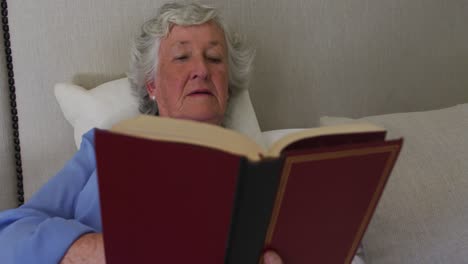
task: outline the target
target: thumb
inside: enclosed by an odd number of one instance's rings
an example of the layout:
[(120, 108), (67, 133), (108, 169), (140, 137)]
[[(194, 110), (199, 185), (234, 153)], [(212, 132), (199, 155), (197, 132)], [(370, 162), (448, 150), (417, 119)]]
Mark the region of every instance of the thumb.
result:
[(263, 264), (283, 264), (283, 263), (280, 257), (276, 252), (269, 250), (270, 251), (266, 251), (263, 256)]

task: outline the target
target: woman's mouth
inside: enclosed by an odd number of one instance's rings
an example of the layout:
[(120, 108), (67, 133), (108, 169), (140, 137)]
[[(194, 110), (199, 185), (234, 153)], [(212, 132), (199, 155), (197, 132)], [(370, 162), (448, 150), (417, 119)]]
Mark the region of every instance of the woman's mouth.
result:
[(209, 90), (207, 89), (198, 89), (189, 93), (189, 96), (197, 96), (210, 95), (210, 96), (214, 94)]

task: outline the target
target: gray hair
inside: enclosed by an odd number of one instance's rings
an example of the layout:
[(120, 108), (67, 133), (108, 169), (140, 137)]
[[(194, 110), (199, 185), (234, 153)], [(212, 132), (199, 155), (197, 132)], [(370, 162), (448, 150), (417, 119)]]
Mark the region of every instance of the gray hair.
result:
[(215, 8), (209, 6), (196, 3), (178, 3), (174, 2), (164, 4), (159, 10), (157, 15), (143, 24), (141, 28), (141, 34), (136, 37), (131, 49), (130, 70), (128, 77), (132, 88), (139, 99), (139, 109), (141, 113), (148, 114), (158, 114), (158, 110), (157, 103), (149, 97), (146, 87), (147, 82), (154, 82), (155, 75), (157, 70), (158, 60), (158, 52), (161, 39), (168, 35), (172, 25), (188, 26), (193, 25), (199, 25), (210, 21), (214, 22), (223, 30), (227, 44), (228, 62), (228, 89), (229, 95), (233, 95), (242, 90), (247, 88), (254, 56), (254, 51), (245, 45), (239, 36), (231, 33), (222, 20)]

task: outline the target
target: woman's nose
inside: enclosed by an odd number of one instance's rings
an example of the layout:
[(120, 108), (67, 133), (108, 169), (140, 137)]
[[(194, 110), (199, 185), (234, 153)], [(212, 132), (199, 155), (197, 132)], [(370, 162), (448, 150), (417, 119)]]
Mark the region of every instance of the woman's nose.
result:
[(193, 66), (191, 79), (194, 79), (199, 78), (204, 80), (208, 78), (209, 76), (209, 71), (207, 63), (205, 59), (204, 58), (200, 58), (194, 60)]

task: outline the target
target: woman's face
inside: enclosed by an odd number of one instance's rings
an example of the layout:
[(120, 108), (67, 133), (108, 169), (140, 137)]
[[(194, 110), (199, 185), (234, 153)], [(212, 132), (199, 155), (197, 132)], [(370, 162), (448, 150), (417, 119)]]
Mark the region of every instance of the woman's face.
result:
[(228, 76), (227, 49), (223, 32), (213, 21), (199, 25), (191, 26), (173, 26), (167, 37), (162, 39), (160, 43), (158, 67), (154, 83), (147, 85), (149, 94), (156, 97), (160, 116), (201, 121), (219, 125), (222, 121), (226, 109), (228, 96)]

